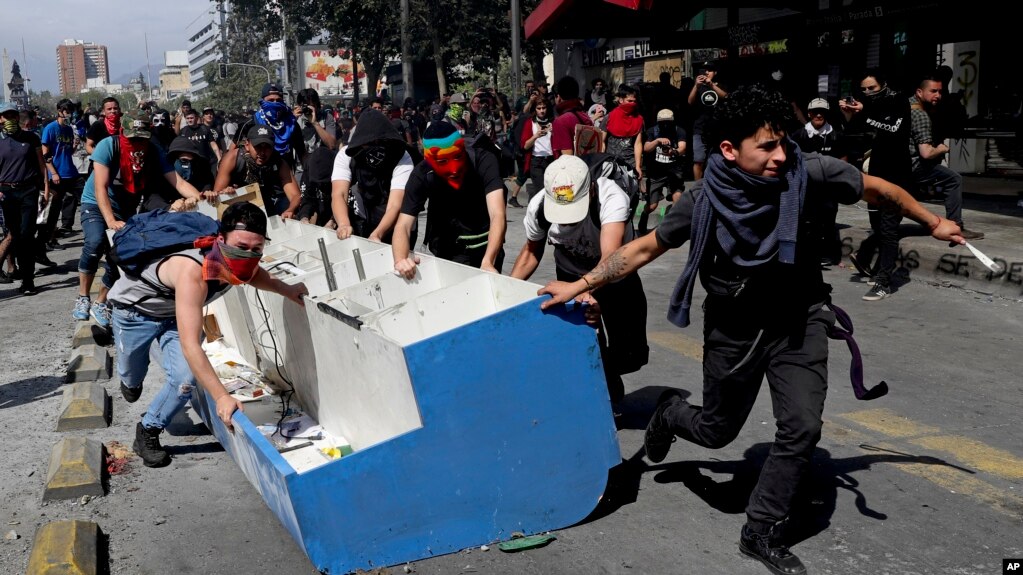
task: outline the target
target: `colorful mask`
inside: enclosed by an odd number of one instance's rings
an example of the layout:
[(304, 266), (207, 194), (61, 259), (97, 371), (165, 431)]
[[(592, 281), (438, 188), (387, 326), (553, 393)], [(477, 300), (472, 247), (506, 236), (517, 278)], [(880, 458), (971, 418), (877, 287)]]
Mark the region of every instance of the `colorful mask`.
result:
[(424, 140), (424, 157), (437, 174), (444, 178), (454, 189), (459, 189), (463, 180), (467, 166), (467, 155), (463, 136), (456, 132), (445, 138)]
[(295, 125), (295, 118), (290, 108), (281, 101), (261, 101), (260, 110), (256, 112), (255, 117), (256, 123), (270, 127), (274, 135), (276, 151), (283, 154), (290, 150), (290, 137)]
[(19, 129), (19, 125), (18, 120), (4, 119), (2, 126), (2, 131), (8, 134), (12, 134), (16, 133)]
[[(261, 254), (231, 246), (217, 239), (213, 241), (206, 241), (202, 243), (212, 248), (206, 255), (203, 264), (203, 277), (205, 281), (216, 280), (224, 281), (232, 285), (238, 285), (250, 282), (255, 276), (258, 270)], [(201, 238), (196, 241), (196, 247), (201, 247), (200, 242), (213, 238)]]

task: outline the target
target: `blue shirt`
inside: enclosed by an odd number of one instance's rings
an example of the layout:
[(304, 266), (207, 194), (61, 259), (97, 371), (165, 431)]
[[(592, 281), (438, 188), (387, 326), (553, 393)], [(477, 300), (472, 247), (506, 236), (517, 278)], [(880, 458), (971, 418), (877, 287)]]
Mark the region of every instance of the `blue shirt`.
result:
[(52, 162), (57, 173), (60, 178), (74, 178), (78, 177), (78, 171), (73, 161), (74, 143), (74, 130), (68, 125), (61, 126), (58, 121), (52, 121), (44, 128), (42, 136), (42, 145), (47, 147), (52, 156)]
[[(120, 158), (114, 154), (114, 146), (116, 142), (119, 149), (119, 138), (113, 137), (107, 137), (97, 144), (92, 154), (92, 160), (107, 167), (110, 174), (110, 181), (108, 185), (107, 194), (110, 199), (112, 206), (116, 211), (119, 207), (113, 185), (120, 169)], [(152, 180), (175, 170), (168, 162), (166, 156), (160, 149), (150, 143), (147, 149), (143, 170), (141, 177), (146, 178), (147, 185), (154, 187), (158, 184)], [(89, 176), (84, 187), (81, 200), (82, 204), (89, 204), (98, 205), (96, 198), (95, 185), (95, 170)]]

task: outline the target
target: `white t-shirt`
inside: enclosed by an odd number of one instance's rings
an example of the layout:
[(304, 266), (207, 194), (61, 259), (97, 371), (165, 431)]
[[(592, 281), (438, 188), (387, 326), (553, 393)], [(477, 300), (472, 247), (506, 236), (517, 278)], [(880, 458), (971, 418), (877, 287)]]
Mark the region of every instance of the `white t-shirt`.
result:
[[(542, 241), (546, 239), (555, 246), (561, 246), (569, 261), (561, 260), (557, 263), (573, 273), (580, 274), (588, 272), (601, 257), (600, 240), (600, 229), (593, 225), (592, 219), (588, 214), (580, 223), (565, 225), (551, 224), (549, 230), (543, 228), (537, 218), (546, 191), (540, 191), (530, 201), (523, 221), (528, 241)], [(600, 206), (600, 224), (624, 222), (630, 219), (629, 199), (627, 193), (611, 180), (606, 178), (598, 178), (597, 183), (598, 195)], [(623, 238), (623, 242), (632, 238)]]
[[(534, 140), (534, 144), (531, 153), (534, 156), (549, 156), (553, 154), (553, 150), (551, 144), (551, 134), (549, 130), (547, 134)], [(540, 127), (538, 123), (534, 121), (532, 126), (534, 135), (540, 131)]]
[[(389, 189), (399, 189), (404, 190), (414, 167), (411, 157), (406, 151), (393, 170)], [(352, 181), (351, 162), (351, 157), (346, 154), (347, 145), (336, 154), (331, 179), (331, 181)]]

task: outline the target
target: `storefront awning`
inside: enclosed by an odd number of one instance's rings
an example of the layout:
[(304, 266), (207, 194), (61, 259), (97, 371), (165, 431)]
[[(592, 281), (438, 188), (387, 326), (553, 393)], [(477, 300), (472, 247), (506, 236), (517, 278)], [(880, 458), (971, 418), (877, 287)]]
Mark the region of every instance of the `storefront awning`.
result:
[(567, 39), (621, 37), (648, 37), (656, 34), (675, 31), (684, 26), (704, 5), (692, 5), (684, 0), (543, 0), (539, 5), (525, 20), (525, 34), (527, 39)]

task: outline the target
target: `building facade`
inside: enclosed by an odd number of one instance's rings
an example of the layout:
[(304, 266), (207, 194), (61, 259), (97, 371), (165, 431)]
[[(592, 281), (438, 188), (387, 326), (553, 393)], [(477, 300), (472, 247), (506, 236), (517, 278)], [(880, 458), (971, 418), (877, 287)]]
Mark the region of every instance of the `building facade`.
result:
[(221, 57), (220, 44), (226, 33), (226, 21), (229, 9), (229, 3), (225, 1), (216, 2), (212, 10), (205, 11), (187, 27), (188, 41), (188, 72), (190, 83), (190, 95), (194, 98), (201, 97), (209, 85), (204, 73), (204, 67), (209, 63), (218, 61)]
[(74, 39), (67, 39), (56, 48), (59, 89), (62, 94), (75, 94), (87, 89), (91, 80), (93, 85), (110, 83), (108, 58), (106, 46)]
[(165, 52), (165, 63), (159, 74), (159, 101), (165, 102), (186, 94), (190, 93), (191, 87), (188, 52), (183, 50)]

